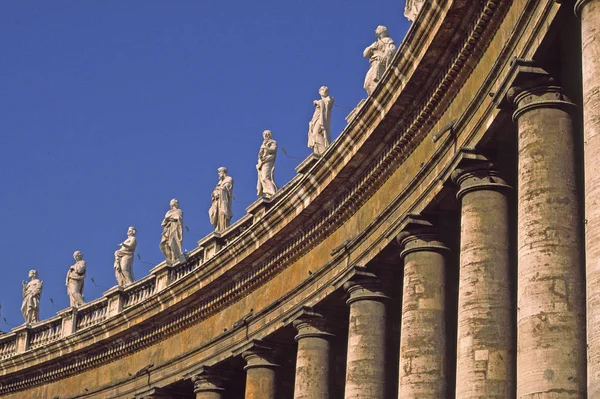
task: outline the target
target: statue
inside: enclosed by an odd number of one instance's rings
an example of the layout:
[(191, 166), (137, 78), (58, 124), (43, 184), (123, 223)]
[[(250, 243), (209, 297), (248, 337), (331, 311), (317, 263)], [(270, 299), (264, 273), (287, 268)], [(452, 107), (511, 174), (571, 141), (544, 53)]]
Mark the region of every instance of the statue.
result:
[(332, 108), (334, 103), (334, 98), (329, 96), (329, 90), (327, 86), (323, 86), (319, 89), (319, 93), (322, 99), (313, 101), (316, 108), (311, 121), (309, 122), (308, 143), (308, 147), (313, 148), (314, 154), (321, 155), (329, 145), (331, 141), (330, 129)]
[(75, 251), (73, 255), (75, 262), (75, 264), (70, 267), (66, 277), (67, 293), (70, 299), (70, 307), (78, 307), (86, 303), (83, 297), (84, 281), (86, 274), (86, 263), (83, 259), (83, 254), (79, 251)]
[(406, 3), (404, 13), (405, 17), (410, 21), (414, 22), (416, 19), (422, 8), (424, 4), (425, 0), (407, 0)]
[(22, 283), (22, 294), (23, 298), (21, 310), (26, 324), (31, 324), (39, 321), (39, 313), (40, 299), (43, 285), (43, 281), (37, 279), (38, 275), (36, 270), (30, 270), (28, 276), (30, 280), (28, 283), (24, 281)]
[(232, 177), (227, 175), (228, 171), (225, 167), (218, 168), (219, 180), (212, 193), (212, 203), (209, 212), (210, 223), (215, 227), (215, 232), (220, 232), (226, 229), (230, 225), (230, 221), (232, 217), (233, 181)]
[(258, 173), (257, 194), (260, 198), (264, 195), (267, 198), (271, 198), (278, 189), (274, 181), (274, 168), (277, 150), (277, 145), (276, 141), (272, 139), (272, 132), (266, 129), (263, 133), (263, 138), (264, 140), (260, 148), (258, 156), (258, 163), (256, 167)]
[(364, 50), (363, 56), (370, 59), (370, 68), (365, 78), (364, 84), (364, 88), (370, 96), (373, 93), (377, 85), (390, 63), (396, 51), (396, 47), (394, 41), (390, 38), (386, 27), (379, 25), (375, 31), (378, 40)]
[(133, 283), (135, 280), (133, 272), (134, 253), (137, 245), (137, 241), (135, 236), (137, 231), (134, 226), (129, 226), (127, 233), (127, 239), (119, 244), (120, 248), (119, 250), (115, 251), (114, 255), (115, 259), (114, 266), (117, 283), (120, 286), (126, 286)]
[(165, 257), (168, 264), (172, 265), (178, 262), (185, 262), (185, 256), (182, 251), (183, 229), (183, 212), (179, 208), (179, 204), (177, 199), (172, 199), (170, 202), (171, 209), (167, 212), (162, 222), (163, 230), (161, 241), (159, 246)]

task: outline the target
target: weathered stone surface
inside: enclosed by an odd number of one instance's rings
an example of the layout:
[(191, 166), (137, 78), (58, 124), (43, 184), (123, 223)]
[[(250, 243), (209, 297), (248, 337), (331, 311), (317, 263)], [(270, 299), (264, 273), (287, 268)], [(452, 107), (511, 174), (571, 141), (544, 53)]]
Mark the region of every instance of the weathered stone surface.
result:
[(192, 379), (194, 386), (194, 392), (196, 395), (196, 399), (224, 399), (226, 379), (218, 370), (215, 370), (210, 367), (201, 367), (195, 375), (193, 375)]
[[(517, 340), (518, 344), (517, 365), (517, 397), (550, 397), (560, 392), (563, 398), (586, 398), (586, 366), (583, 258), (581, 246), (582, 222), (577, 184), (573, 118), (571, 114), (576, 108), (562, 93), (560, 87), (554, 86), (550, 77), (542, 74), (539, 79), (546, 83), (518, 90), (514, 100), (517, 107), (513, 117), (518, 126), (518, 247)], [(536, 80), (528, 76), (522, 80), (528, 84)]]
[(278, 389), (277, 370), (281, 367), (274, 362), (273, 349), (261, 343), (253, 343), (250, 347), (241, 354), (246, 362), (244, 369), (246, 373), (245, 399), (278, 399)]
[(380, 283), (374, 274), (361, 270), (349, 281), (343, 285), (350, 297), (346, 302), (350, 308), (346, 370), (345, 399), (385, 399), (387, 381), (386, 380), (385, 368), (389, 353), (386, 347), (387, 306), (389, 298), (381, 292)]
[(330, 340), (335, 336), (329, 331), (326, 321), (323, 316), (309, 308), (304, 308), (299, 316), (292, 324), (298, 332), (295, 338), (298, 344), (294, 393), (294, 399), (329, 399), (332, 391), (331, 383), (332, 373), (332, 350)]
[(600, 328), (600, 0), (578, 0), (575, 6), (576, 13), (581, 17), (583, 109), (585, 198), (585, 237), (586, 257), (587, 331), (588, 381), (588, 397), (600, 396)]
[(513, 398), (515, 378), (514, 363), (514, 308), (510, 283), (509, 232), (509, 210), (507, 196), (508, 186), (488, 162), (478, 162), (463, 166), (452, 174), (453, 179), (460, 188), (457, 196), (461, 202), (461, 225), (457, 348), (456, 399), (475, 398)]
[(449, 250), (440, 240), (429, 222), (419, 218), (405, 227), (403, 233), (398, 237), (403, 249), (401, 256), (404, 262), (404, 272), (400, 345), (399, 399), (447, 398), (447, 366), (446, 327), (445, 280), (446, 268), (445, 253)]

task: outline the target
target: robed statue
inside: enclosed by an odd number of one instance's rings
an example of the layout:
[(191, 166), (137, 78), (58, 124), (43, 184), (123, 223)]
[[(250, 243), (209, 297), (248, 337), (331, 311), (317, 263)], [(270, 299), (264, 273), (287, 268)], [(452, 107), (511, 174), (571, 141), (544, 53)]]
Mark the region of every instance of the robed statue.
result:
[(38, 275), (36, 270), (30, 270), (28, 276), (30, 280), (29, 282), (22, 281), (22, 294), (23, 298), (21, 310), (23, 316), (26, 324), (31, 324), (39, 321), (40, 299), (43, 285), (43, 281), (38, 279)]
[(396, 51), (395, 43), (389, 35), (386, 27), (381, 25), (376, 28), (375, 33), (377, 37), (377, 41), (372, 44), (364, 50), (363, 56), (370, 59), (370, 67), (365, 78), (364, 84), (364, 88), (370, 96), (373, 93), (377, 85), (381, 79), (390, 63)]
[(83, 259), (83, 255), (81, 251), (75, 251), (73, 255), (75, 262), (75, 264), (70, 267), (66, 276), (67, 293), (69, 297), (71, 307), (78, 307), (86, 303), (83, 296), (84, 282), (86, 275), (86, 263)]
[(328, 87), (323, 86), (319, 89), (319, 93), (322, 99), (313, 101), (315, 109), (312, 119), (309, 123), (308, 142), (308, 147), (313, 149), (314, 154), (321, 155), (331, 143), (331, 136), (330, 131), (332, 110), (334, 102), (334, 98), (330, 96)]
[(232, 204), (233, 194), (232, 192), (234, 183), (232, 177), (228, 176), (228, 170), (224, 167), (218, 167), (218, 174), (219, 180), (212, 193), (212, 202), (209, 211), (209, 216), (211, 224), (215, 227), (215, 232), (220, 232), (229, 227), (232, 216)]
[(165, 257), (168, 264), (172, 265), (178, 262), (185, 262), (185, 256), (182, 249), (183, 231), (183, 213), (181, 209), (179, 209), (179, 203), (177, 199), (172, 199), (170, 202), (171, 209), (166, 213), (162, 223), (163, 231), (160, 244), (159, 246)]
[(260, 197), (272, 198), (278, 189), (274, 181), (274, 169), (277, 151), (277, 143), (272, 137), (272, 132), (266, 129), (263, 133), (263, 142), (260, 148), (258, 156), (258, 161), (256, 168), (258, 173), (257, 190), (257, 195)]
[(134, 254), (137, 246), (136, 231), (136, 227), (130, 226), (127, 232), (127, 239), (117, 245), (121, 248), (114, 252), (115, 259), (114, 266), (116, 279), (119, 286), (126, 286), (133, 283), (135, 280), (133, 272)]

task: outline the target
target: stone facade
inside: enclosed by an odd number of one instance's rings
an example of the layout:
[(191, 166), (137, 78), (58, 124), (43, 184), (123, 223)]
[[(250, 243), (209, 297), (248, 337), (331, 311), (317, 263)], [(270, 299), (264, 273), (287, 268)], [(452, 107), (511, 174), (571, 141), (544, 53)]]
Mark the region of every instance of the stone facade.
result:
[(304, 163), (297, 176), (273, 197), (255, 202), (247, 215), (223, 231), (208, 236), (180, 262), (164, 262), (133, 284), (108, 290), (102, 298), (59, 313), (55, 318), (17, 328), (0, 338), (0, 396), (14, 398), (320, 398), (591, 398), (600, 396), (600, 310), (600, 269), (597, 265), (600, 214), (596, 205), (600, 184), (597, 141), (600, 1), (552, 2), (487, 0), (482, 2), (427, 2), (398, 51), (411, 57), (396, 56), (376, 89), (327, 152)]

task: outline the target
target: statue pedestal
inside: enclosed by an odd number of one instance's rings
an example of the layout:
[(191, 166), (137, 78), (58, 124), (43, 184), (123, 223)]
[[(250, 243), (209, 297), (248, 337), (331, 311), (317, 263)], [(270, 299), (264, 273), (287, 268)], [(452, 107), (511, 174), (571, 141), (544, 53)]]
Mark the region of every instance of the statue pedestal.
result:
[(272, 202), (272, 198), (261, 197), (254, 202), (246, 208), (248, 214), (252, 215), (253, 219), (253, 223), (262, 218), (269, 208)]
[(295, 168), (296, 172), (299, 174), (306, 174), (316, 163), (321, 157), (322, 156), (312, 153), (314, 154), (311, 154)]
[(203, 263), (214, 257), (217, 252), (224, 246), (224, 241), (221, 234), (222, 233), (214, 232), (207, 236), (202, 239), (198, 241), (198, 246), (204, 250), (203, 258)]
[(364, 104), (366, 101), (366, 99), (361, 99), (357, 106), (347, 115), (345, 119), (347, 123), (350, 123), (353, 118), (354, 120), (354, 118), (362, 108)]

